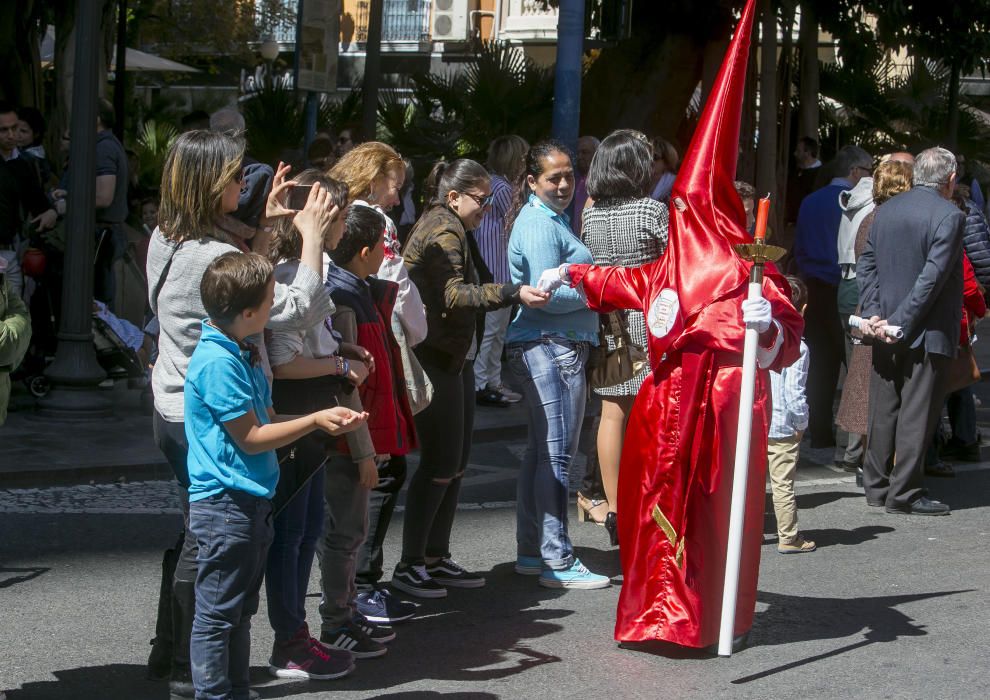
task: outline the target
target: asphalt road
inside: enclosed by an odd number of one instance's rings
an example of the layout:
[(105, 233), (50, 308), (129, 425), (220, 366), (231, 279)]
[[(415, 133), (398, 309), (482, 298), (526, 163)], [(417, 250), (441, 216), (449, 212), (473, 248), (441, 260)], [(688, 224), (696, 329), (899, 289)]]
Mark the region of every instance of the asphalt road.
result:
[[(455, 557), (465, 565), (487, 573), (488, 587), (473, 591), (452, 591), (449, 599), (424, 603), (417, 618), (400, 626), (386, 658), (359, 662), (356, 672), (342, 681), (303, 683), (275, 681), (264, 671), (272, 637), (263, 606), (254, 623), (252, 657), (258, 689), (263, 698), (433, 698), (602, 698), (981, 698), (987, 696), (986, 645), (988, 641), (990, 570), (986, 544), (990, 528), (990, 464), (971, 465), (954, 479), (934, 483), (934, 494), (955, 507), (950, 518), (927, 518), (887, 515), (867, 506), (849, 479), (803, 481), (798, 488), (802, 530), (821, 547), (815, 554), (782, 556), (775, 553), (772, 516), (767, 520), (758, 609), (750, 647), (728, 659), (686, 654), (676, 657), (619, 649), (610, 636), (620, 583), (601, 591), (549, 591), (514, 573), (514, 512), (511, 506), (511, 459), (495, 468), (477, 471), (455, 528)], [(0, 688), (10, 700), (168, 698), (166, 685), (143, 680), (143, 670), (152, 629), (161, 551), (173, 539), (179, 517), (168, 507), (168, 484), (0, 492)], [(599, 527), (571, 522), (579, 557), (595, 571), (619, 576), (618, 556)], [(387, 562), (394, 562), (402, 524), (400, 512), (387, 540)], [(313, 579), (309, 619), (317, 620), (317, 579)], [(492, 454), (512, 453), (519, 445), (495, 445)]]

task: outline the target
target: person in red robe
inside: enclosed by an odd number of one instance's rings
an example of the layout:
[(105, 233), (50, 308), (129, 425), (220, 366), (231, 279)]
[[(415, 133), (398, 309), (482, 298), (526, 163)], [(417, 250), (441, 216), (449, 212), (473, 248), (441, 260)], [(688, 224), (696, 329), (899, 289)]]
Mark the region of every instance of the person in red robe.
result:
[(670, 237), (666, 253), (659, 261), (636, 269), (574, 264), (546, 272), (584, 290), (590, 308), (603, 313), (618, 309), (639, 309), (646, 315), (652, 376), (644, 382), (630, 415), (621, 462), (617, 512), (623, 580), (614, 638), (623, 643), (659, 640), (700, 649), (717, 643), (725, 566), (746, 319), (760, 331), (742, 553), (734, 632), (738, 638), (751, 629), (755, 608), (763, 522), (767, 442), (771, 414), (769, 369), (779, 370), (797, 360), (804, 320), (791, 304), (788, 284), (769, 263), (762, 286), (764, 300), (746, 302), (750, 264), (737, 255), (734, 245), (753, 241), (746, 231), (743, 206), (734, 188), (740, 112), (754, 2), (749, 0), (673, 189)]

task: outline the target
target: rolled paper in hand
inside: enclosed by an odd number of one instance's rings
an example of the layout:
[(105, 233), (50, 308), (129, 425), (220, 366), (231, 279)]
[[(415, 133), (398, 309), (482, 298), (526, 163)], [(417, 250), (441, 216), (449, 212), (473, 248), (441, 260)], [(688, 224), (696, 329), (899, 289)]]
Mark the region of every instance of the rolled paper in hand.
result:
[[(884, 334), (887, 336), (898, 340), (903, 339), (904, 335), (902, 328), (900, 326), (888, 325), (884, 325), (882, 328)], [(862, 324), (864, 324), (866, 320), (860, 317), (853, 315), (849, 316), (849, 327), (857, 329), (861, 329)]]

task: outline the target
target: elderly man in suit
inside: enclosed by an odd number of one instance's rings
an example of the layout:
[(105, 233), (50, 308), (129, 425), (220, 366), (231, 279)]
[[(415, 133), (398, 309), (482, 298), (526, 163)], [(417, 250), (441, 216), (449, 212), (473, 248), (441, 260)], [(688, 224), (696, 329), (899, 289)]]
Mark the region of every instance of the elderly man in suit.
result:
[[(863, 469), (867, 503), (893, 513), (920, 515), (948, 515), (950, 506), (928, 498), (922, 482), (925, 449), (933, 433), (944, 398), (944, 380), (950, 357), (954, 357), (959, 343), (963, 282), (961, 261), (964, 214), (949, 201), (955, 185), (956, 165), (954, 154), (940, 147), (923, 151), (915, 161), (912, 190), (894, 197), (877, 209), (865, 251), (858, 260), (857, 271), (865, 335), (881, 341), (874, 346), (869, 405), (869, 443)], [(901, 326), (904, 338), (896, 341), (882, 331), (886, 325)]]

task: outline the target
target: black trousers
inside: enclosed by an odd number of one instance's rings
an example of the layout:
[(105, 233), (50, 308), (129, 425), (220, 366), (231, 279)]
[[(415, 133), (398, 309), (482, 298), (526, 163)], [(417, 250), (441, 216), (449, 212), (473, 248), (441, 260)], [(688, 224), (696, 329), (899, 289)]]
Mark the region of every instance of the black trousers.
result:
[(845, 360), (844, 333), (839, 321), (837, 294), (838, 287), (816, 278), (804, 277), (808, 291), (808, 302), (805, 317), (805, 340), (809, 349), (809, 370), (807, 384), (807, 395), (810, 413), (808, 432), (814, 447), (834, 446), (833, 426), (834, 422), (833, 408), (840, 367)]
[(931, 439), (945, 398), (944, 387), (949, 357), (927, 353), (923, 348), (894, 350), (887, 346), (875, 344), (873, 348), (873, 370), (871, 374), (868, 421), (868, 439), (863, 480), (867, 499), (891, 507), (905, 507), (926, 494), (923, 484), (925, 452)]

